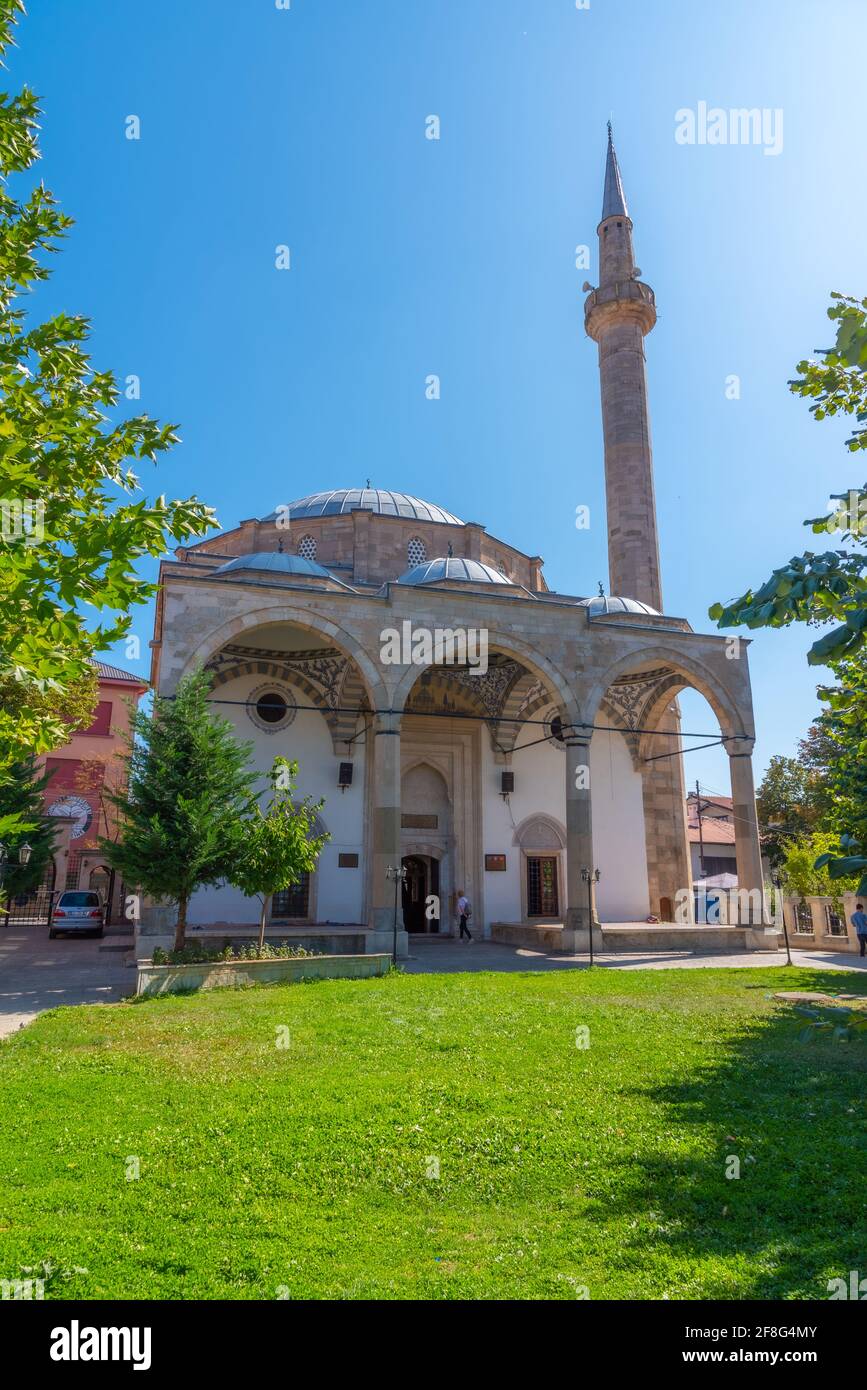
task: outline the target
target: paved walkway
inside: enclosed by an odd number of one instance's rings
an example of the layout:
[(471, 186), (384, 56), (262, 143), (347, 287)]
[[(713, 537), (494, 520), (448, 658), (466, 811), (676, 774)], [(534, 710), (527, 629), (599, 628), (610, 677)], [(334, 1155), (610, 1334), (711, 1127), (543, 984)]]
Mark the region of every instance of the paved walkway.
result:
[[(114, 1002), (134, 993), (133, 938), (120, 927), (108, 929), (104, 939), (62, 938), (50, 941), (44, 928), (18, 929), (0, 927), (0, 1038), (15, 1032), (42, 1012), (62, 1005)], [(411, 937), (409, 959), (401, 963), (407, 973), (559, 971), (587, 968), (588, 955), (566, 956), (528, 948), (474, 939), (470, 944), (453, 939), (433, 940)], [(754, 968), (785, 963), (785, 952), (708, 954), (685, 952), (600, 953), (595, 962), (610, 969)], [(867, 962), (853, 954), (793, 949), (793, 962), (814, 969), (865, 970)]]
[(132, 993), (135, 987), (135, 972), (126, 966), (132, 959), (133, 937), (121, 927), (107, 929), (104, 939), (64, 937), (49, 941), (45, 927), (18, 928), (14, 927), (0, 928), (0, 1037), (13, 1033), (44, 1011), (63, 1005), (116, 1001)]
[[(444, 973), (488, 971), (557, 971), (588, 967), (588, 954), (571, 956), (529, 948), (475, 939), (470, 943), (450, 939), (432, 940), (412, 936), (410, 940), (410, 958), (401, 964), (407, 973)], [(595, 963), (612, 969), (754, 968), (786, 964), (785, 952), (704, 953), (683, 951), (649, 952), (634, 953), (595, 953)], [(809, 968), (848, 970), (867, 970), (867, 960), (853, 953), (816, 950), (791, 950), (793, 964)]]

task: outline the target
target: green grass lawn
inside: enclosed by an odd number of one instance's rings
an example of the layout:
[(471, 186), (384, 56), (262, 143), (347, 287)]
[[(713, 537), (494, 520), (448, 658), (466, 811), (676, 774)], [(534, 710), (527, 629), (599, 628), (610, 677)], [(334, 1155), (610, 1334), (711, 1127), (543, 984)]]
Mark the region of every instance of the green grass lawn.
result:
[[(864, 991), (867, 981), (857, 975), (764, 969), (392, 976), (379, 980), (266, 987), (54, 1011), (0, 1046), (0, 1279), (49, 1263), (47, 1297), (292, 1298), (575, 1298), (585, 1286), (591, 1298), (825, 1298), (827, 1279), (867, 1269), (867, 1040), (799, 1042), (802, 1022), (769, 994), (780, 987)], [(740, 1179), (725, 1178), (728, 1155), (740, 1157)], [(590, 1047), (575, 1046), (580, 1026), (589, 1027)], [(140, 1178), (126, 1180), (130, 1158), (140, 1160)]]

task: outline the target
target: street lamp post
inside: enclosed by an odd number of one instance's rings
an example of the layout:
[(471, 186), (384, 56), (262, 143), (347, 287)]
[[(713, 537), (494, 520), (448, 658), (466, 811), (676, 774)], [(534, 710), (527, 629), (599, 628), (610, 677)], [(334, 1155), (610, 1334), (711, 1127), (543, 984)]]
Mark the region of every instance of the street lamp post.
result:
[[(8, 847), (4, 844), (0, 842), (0, 883), (2, 883), (4, 873), (10, 863), (13, 862), (8, 852)], [(32, 848), (29, 843), (25, 842), (20, 845), (18, 850), (17, 861), (21, 866), (25, 866), (29, 863), (32, 853)], [(6, 920), (6, 914), (4, 914), (4, 920), (3, 924), (8, 926), (8, 920)]]
[(407, 871), (403, 865), (396, 867), (389, 865), (386, 870), (386, 878), (394, 881), (394, 908), (393, 931), (393, 948), (392, 955), (393, 965), (397, 964), (397, 924), (398, 902), (398, 886), (405, 880)]
[(593, 927), (593, 885), (599, 881), (601, 874), (600, 870), (587, 867), (583, 867), (581, 871), (582, 879), (587, 883), (588, 901), (588, 918), (590, 953), (590, 966), (594, 966)]
[(778, 901), (783, 924), (783, 930), (787, 960), (787, 964), (791, 966), (792, 964), (788, 931), (785, 913), (785, 906), (782, 896), (780, 875), (779, 872), (774, 872), (771, 876), (775, 891), (775, 908)]

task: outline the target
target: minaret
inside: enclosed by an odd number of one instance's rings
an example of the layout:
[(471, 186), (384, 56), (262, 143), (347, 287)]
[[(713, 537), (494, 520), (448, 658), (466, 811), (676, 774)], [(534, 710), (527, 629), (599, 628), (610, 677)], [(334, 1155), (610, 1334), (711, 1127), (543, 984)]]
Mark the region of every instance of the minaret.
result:
[(632, 223), (628, 213), (609, 121), (602, 217), (597, 230), (599, 241), (599, 285), (585, 300), (585, 328), (598, 345), (604, 439), (610, 584), (612, 594), (637, 599), (662, 612), (662, 604), (644, 348), (644, 338), (657, 321), (653, 290), (639, 279), (632, 246)]

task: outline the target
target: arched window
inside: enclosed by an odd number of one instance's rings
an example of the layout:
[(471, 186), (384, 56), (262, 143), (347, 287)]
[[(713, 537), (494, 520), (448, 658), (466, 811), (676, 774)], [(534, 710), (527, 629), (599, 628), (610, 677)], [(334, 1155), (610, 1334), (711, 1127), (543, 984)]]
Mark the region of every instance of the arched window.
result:
[(311, 535), (306, 535), (300, 539), (298, 546), (298, 553), (301, 557), (311, 561), (315, 561), (317, 548), (316, 540)]
[(416, 536), (409, 541), (407, 548), (407, 559), (410, 567), (415, 567), (426, 562), (427, 556), (426, 548), (424, 543), (420, 538)]

